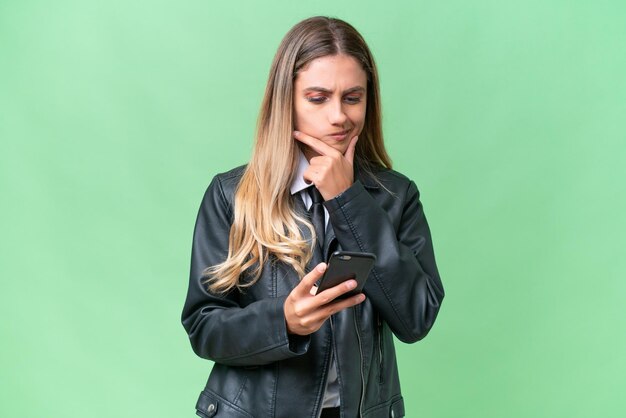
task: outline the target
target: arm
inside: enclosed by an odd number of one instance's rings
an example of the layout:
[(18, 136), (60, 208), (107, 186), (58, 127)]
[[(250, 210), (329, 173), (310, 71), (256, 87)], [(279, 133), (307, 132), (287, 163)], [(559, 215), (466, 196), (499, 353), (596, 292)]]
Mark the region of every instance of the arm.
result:
[(380, 205), (364, 188), (360, 181), (353, 182), (353, 166), (357, 137), (353, 138), (344, 154), (316, 138), (301, 132), (294, 132), (295, 138), (315, 151), (320, 156), (311, 158), (309, 168), (304, 174), (304, 178), (316, 186), (324, 198), (336, 237), (344, 250), (351, 251), (371, 252), (378, 256), (370, 278), (364, 288), (364, 292), (398, 338), (404, 342), (414, 342), (424, 337), (432, 327), (444, 295), (443, 289), (436, 267), (429, 229), (421, 205), (417, 188), (413, 182), (403, 179), (396, 184), (406, 184), (405, 188), (396, 190), (395, 201), (383, 210)]
[(407, 181), (407, 189), (398, 191), (395, 197), (389, 197), (398, 201), (393, 204), (394, 209), (387, 211), (383, 210), (380, 205), (366, 190), (358, 180), (344, 192), (324, 204), (328, 210), (336, 237), (344, 250), (370, 252), (377, 255), (377, 261), (364, 288), (364, 292), (398, 338), (404, 342), (415, 342), (425, 337), (435, 320), (444, 296), (444, 291), (436, 266), (430, 233), (419, 197), (419, 193), (414, 183)]
[(283, 308), (286, 297), (261, 299), (245, 306), (240, 306), (237, 288), (224, 295), (214, 294), (208, 291), (202, 272), (206, 267), (215, 265), (226, 259), (228, 252), (228, 242), (232, 213), (219, 178), (217, 176), (209, 186), (202, 201), (197, 218), (193, 238), (190, 279), (187, 296), (182, 314), (182, 323), (188, 334), (193, 349), (198, 356), (224, 364), (241, 366), (266, 364), (302, 354), (308, 349), (309, 337), (288, 337)]

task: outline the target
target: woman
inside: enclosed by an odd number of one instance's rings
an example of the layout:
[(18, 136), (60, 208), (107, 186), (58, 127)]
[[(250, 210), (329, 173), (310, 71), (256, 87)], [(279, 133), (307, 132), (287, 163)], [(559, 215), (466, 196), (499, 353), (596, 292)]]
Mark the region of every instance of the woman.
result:
[[(383, 144), (378, 77), (372, 54), (357, 30), (339, 19), (314, 17), (296, 24), (283, 39), (272, 64), (259, 119), (254, 150), (249, 164), (215, 176), (202, 200), (194, 232), (190, 282), (182, 320), (196, 355), (216, 362), (195, 408), (201, 417), (402, 417), (404, 413), (392, 334), (407, 344), (422, 339), (432, 327), (444, 295), (435, 262), (430, 234), (415, 183), (393, 170)], [(354, 288), (354, 279), (317, 294), (315, 284), (323, 275), (328, 254), (336, 250), (373, 253), (378, 257), (361, 295), (336, 298)], [(314, 227), (307, 210), (317, 205), (322, 195), (325, 226)]]

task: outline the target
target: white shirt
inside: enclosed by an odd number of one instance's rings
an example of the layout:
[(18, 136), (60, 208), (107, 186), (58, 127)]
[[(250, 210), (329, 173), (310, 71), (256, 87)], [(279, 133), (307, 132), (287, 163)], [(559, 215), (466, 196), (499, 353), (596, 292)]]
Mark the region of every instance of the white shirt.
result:
[[(309, 162), (301, 151), (299, 151), (299, 160), (296, 175), (291, 185), (290, 190), (292, 196), (299, 192), (307, 210), (309, 210), (312, 204), (312, 200), (306, 189), (313, 186), (306, 183), (303, 177), (304, 173), (309, 167)], [(338, 407), (340, 404), (339, 385), (336, 367), (332, 350), (330, 367), (327, 379), (327, 384), (322, 407), (327, 408)], [(324, 206), (325, 220), (325, 226), (327, 226), (329, 219), (328, 212)]]

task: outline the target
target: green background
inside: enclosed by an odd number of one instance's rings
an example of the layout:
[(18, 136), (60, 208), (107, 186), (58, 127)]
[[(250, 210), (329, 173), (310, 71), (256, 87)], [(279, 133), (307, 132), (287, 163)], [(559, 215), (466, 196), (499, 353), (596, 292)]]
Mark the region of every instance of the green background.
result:
[(346, 19), (360, 30), (372, 48), (380, 68), (386, 142), (397, 169), (415, 180), (420, 187), (447, 296), (435, 327), (426, 339), (414, 345), (397, 344), (408, 417), (622, 417), (626, 408), (625, 217), (626, 95), (626, 3), (621, 0), (405, 1), (228, 2), (155, 0), (1, 0), (0, 11), (0, 417), (190, 417), (212, 364), (194, 356), (179, 319), (186, 291), (192, 231), (200, 198), (213, 175), (248, 161), (256, 117), (273, 53), (286, 30), (305, 17), (322, 13)]

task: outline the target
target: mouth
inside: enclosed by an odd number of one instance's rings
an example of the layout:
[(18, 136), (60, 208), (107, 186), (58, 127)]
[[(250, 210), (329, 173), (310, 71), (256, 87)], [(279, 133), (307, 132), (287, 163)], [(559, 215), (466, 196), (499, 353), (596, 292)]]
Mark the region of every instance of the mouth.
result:
[(350, 131), (351, 130), (345, 130), (337, 132), (336, 132), (329, 135), (328, 136), (333, 139), (339, 141), (345, 140), (347, 137)]

